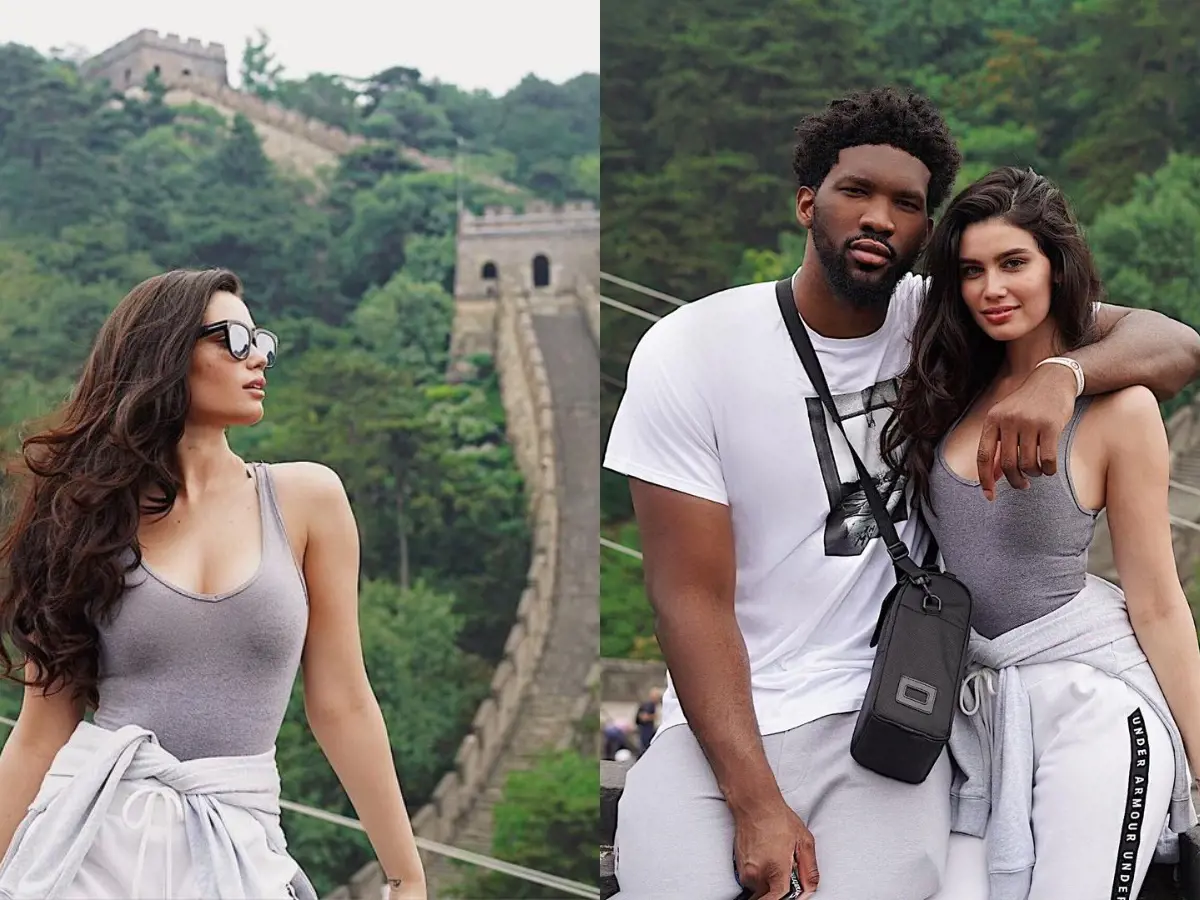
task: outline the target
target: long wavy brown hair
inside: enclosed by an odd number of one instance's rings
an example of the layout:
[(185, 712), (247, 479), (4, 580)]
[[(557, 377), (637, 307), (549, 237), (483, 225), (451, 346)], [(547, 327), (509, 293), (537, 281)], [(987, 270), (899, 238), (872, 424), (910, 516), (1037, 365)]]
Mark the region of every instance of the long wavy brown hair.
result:
[(995, 170), (966, 188), (954, 198), (933, 233), (924, 253), (923, 266), (932, 279), (915, 323), (910, 364), (899, 380), (899, 398), (881, 438), (883, 458), (906, 474), (918, 498), (930, 505), (929, 476), (938, 443), (996, 376), (1005, 355), (1004, 344), (989, 337), (973, 319), (961, 294), (959, 251), (963, 233), (970, 224), (998, 219), (1031, 233), (1053, 268), (1050, 311), (1057, 327), (1058, 353), (1069, 352), (1095, 340), (1094, 304), (1102, 300), (1103, 288), (1082, 230), (1060, 188), (1030, 169), (1006, 167)]
[[(227, 269), (169, 271), (142, 282), (121, 300), (101, 329), (70, 398), (52, 420), (58, 423), (25, 439), (15, 466), (16, 512), (0, 544), (0, 675), (51, 694), (68, 688), (76, 700), (96, 707), (99, 649), (97, 624), (112, 617), (125, 586), (125, 576), (142, 562), (137, 536), (141, 516), (162, 514), (172, 509), (181, 484), (176, 454), (190, 400), (186, 374), (209, 300), (215, 292), (243, 293), (239, 278)], [(35, 673), (30, 679), (13, 674), (28, 662)]]

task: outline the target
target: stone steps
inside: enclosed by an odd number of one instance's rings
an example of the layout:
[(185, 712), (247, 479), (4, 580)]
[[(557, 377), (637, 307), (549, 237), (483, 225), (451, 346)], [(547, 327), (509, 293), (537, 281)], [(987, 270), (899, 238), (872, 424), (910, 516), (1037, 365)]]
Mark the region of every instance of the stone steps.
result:
[[(550, 384), (555, 417), (560, 518), (555, 611), (540, 664), (526, 695), (507, 749), (493, 771), (486, 787), (461, 821), (451, 844), (490, 855), (492, 835), (492, 810), (501, 800), (507, 775), (530, 765), (542, 752), (565, 745), (573, 735), (572, 711), (587, 689), (588, 676), (596, 662), (599, 639), (599, 569), (598, 546), (600, 446), (598, 356), (585, 319), (575, 303), (535, 309), (534, 324)], [(437, 900), (450, 900), (457, 874), (450, 865), (438, 861), (431, 866), (429, 882), (446, 885)]]

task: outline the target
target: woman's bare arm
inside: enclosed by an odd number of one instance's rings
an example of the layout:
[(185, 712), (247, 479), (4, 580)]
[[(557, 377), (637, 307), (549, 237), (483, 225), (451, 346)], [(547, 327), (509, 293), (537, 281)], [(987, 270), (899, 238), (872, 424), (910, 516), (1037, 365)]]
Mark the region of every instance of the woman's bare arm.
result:
[[(66, 689), (47, 697), (40, 689), (26, 688), (19, 717), (0, 754), (0, 858), (4, 855), (28, 807), (33, 801), (56, 754), (71, 736), (83, 715), (82, 704), (73, 700)], [(26, 680), (32, 680), (34, 674), (31, 665), (26, 672)]]
[(1169, 453), (1165, 429), (1157, 403), (1148, 388), (1128, 388), (1105, 399), (1108, 413), (1103, 429), (1109, 451), (1105, 483), (1107, 510), (1115, 560), (1133, 628), (1155, 674), (1183, 738), (1194, 774), (1200, 761), (1200, 652), (1195, 624), (1178, 576), (1174, 557), (1168, 505)]
[(310, 727), (355, 808), (388, 879), (401, 879), (405, 889), (392, 897), (425, 897), (424, 873), (400, 787), (383, 716), (368, 679), (362, 654), (358, 615), (359, 542), (357, 528), (345, 490), (337, 474), (324, 466), (308, 465), (296, 480), (303, 481), (308, 535), (303, 565), (310, 603), (308, 634), (303, 657), (303, 677), (306, 712)]

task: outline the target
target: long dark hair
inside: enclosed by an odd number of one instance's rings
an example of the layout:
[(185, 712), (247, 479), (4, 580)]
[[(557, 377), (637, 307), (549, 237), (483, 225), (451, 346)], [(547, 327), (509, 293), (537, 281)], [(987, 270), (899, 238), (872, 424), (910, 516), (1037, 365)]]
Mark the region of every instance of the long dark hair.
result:
[(995, 378), (1005, 354), (1004, 344), (989, 337), (974, 320), (962, 298), (959, 265), (960, 242), (965, 229), (972, 224), (996, 218), (1030, 233), (1051, 264), (1052, 274), (1050, 314), (1057, 325), (1058, 353), (1067, 352), (1095, 340), (1094, 304), (1102, 299), (1102, 286), (1081, 229), (1059, 187), (1030, 169), (1006, 167), (995, 170), (962, 191), (952, 200), (926, 247), (924, 264), (931, 281), (914, 328), (911, 363), (900, 378), (898, 402), (881, 439), (883, 456), (891, 465), (905, 471), (918, 496), (929, 504), (929, 475), (938, 443), (984, 388)]
[[(0, 586), (0, 674), (23, 685), (41, 688), (50, 693), (69, 688), (74, 699), (96, 706), (99, 653), (97, 624), (113, 614), (124, 587), (124, 576), (142, 561), (137, 535), (141, 514), (163, 514), (172, 508), (181, 485), (176, 456), (190, 400), (186, 375), (210, 297), (219, 290), (241, 295), (241, 282), (231, 271), (172, 271), (143, 281), (122, 299), (101, 329), (71, 397), (55, 417), (57, 424), (24, 440), (15, 481), (20, 482), (16, 514), (0, 542), (0, 563), (6, 576)], [(32, 680), (13, 675), (15, 669), (27, 662), (35, 668)]]

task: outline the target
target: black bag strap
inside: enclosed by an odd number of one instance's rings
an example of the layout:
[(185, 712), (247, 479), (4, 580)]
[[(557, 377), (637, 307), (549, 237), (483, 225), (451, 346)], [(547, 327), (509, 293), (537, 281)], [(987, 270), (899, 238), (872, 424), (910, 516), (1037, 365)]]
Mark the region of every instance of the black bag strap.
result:
[[(936, 540), (926, 522), (926, 529), (929, 533), (930, 537), (930, 542), (924, 559), (922, 563), (922, 568), (926, 569), (930, 569), (936, 564), (939, 551), (939, 546)], [(922, 512), (922, 519), (925, 519)]]
[[(819, 397), (845, 439), (857, 468), (870, 509), (896, 569), (910, 578), (919, 578), (924, 573), (911, 558), (907, 545), (900, 539), (884, 503), (877, 490), (873, 479), (847, 435), (816, 354), (795, 304), (790, 277), (776, 282), (777, 301), (794, 347)], [(937, 545), (933, 542), (926, 556), (926, 565), (931, 565), (930, 560), (936, 560)]]

